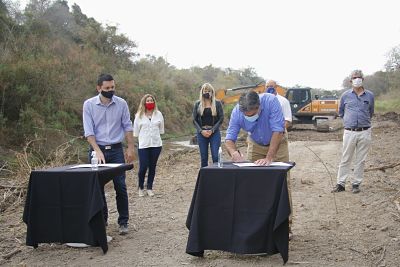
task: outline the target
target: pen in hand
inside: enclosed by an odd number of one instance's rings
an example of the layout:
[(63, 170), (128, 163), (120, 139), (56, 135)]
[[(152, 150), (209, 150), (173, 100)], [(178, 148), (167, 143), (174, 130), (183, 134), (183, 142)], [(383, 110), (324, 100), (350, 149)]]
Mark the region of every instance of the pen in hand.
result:
[(238, 150), (236, 150), (236, 151), (232, 153), (232, 160), (235, 162), (239, 162), (244, 161), (244, 159), (242, 153)]

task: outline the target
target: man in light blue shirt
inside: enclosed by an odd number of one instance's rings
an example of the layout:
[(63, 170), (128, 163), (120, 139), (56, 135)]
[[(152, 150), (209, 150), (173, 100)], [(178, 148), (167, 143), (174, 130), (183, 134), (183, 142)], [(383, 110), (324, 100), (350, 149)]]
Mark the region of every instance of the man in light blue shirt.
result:
[[(134, 159), (133, 130), (132, 123), (128, 106), (125, 100), (114, 95), (115, 91), (115, 82), (112, 76), (108, 74), (101, 74), (98, 79), (96, 88), (99, 94), (85, 101), (83, 107), (83, 123), (85, 135), (90, 145), (89, 156), (89, 163), (91, 158), (91, 152), (95, 151), (100, 163), (125, 163), (125, 161), (131, 163)], [(118, 221), (120, 234), (124, 235), (128, 233), (128, 221), (129, 217), (128, 198), (127, 190), (125, 180), (125, 174), (113, 179), (114, 186), (116, 193), (117, 210), (119, 214)], [(107, 203), (104, 192), (104, 188), (102, 188), (104, 203), (103, 214), (107, 225), (108, 213)], [(128, 147), (126, 153), (126, 160), (123, 151), (122, 142), (125, 137)]]
[(279, 100), (273, 95), (268, 93), (258, 95), (255, 91), (250, 91), (241, 95), (239, 102), (233, 110), (231, 116), (225, 140), (225, 145), (228, 152), (231, 156), (233, 161), (237, 162), (245, 160), (237, 149), (235, 143), (241, 128), (248, 132), (248, 148), (247, 153), (248, 159), (260, 165), (269, 165), (273, 160), (280, 161), (276, 154), (283, 154), (278, 152), (279, 146), (285, 131), (285, 123)]
[(350, 75), (352, 88), (343, 93), (340, 100), (339, 112), (339, 116), (343, 118), (344, 129), (343, 138), (343, 144), (342, 155), (337, 176), (337, 186), (331, 191), (334, 193), (345, 191), (346, 178), (351, 174), (351, 167), (352, 161), (354, 158), (354, 176), (352, 182), (352, 192), (357, 193), (361, 192), (359, 186), (363, 180), (364, 174), (364, 166), (367, 155), (372, 142), (371, 127), (371, 121), (374, 111), (374, 96), (372, 92), (364, 88), (363, 84), (364, 76), (361, 70), (354, 70)]

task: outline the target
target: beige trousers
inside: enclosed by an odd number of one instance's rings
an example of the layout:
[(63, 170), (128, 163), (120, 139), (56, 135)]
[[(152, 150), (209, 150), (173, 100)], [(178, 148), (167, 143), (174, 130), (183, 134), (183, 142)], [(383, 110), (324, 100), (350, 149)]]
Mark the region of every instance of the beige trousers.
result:
[(337, 176), (337, 183), (345, 187), (347, 177), (351, 174), (351, 165), (353, 160), (354, 165), (353, 180), (350, 182), (354, 185), (359, 185), (363, 181), (364, 175), (364, 171), (365, 161), (372, 142), (371, 133), (371, 127), (367, 130), (361, 131), (354, 131), (344, 130), (343, 139), (343, 144), (342, 155)]
[[(256, 143), (252, 140), (250, 136), (247, 139), (248, 146), (247, 149), (247, 156), (248, 160), (253, 161), (253, 162), (260, 159), (265, 158), (269, 150), (269, 146), (260, 145)], [(289, 162), (289, 151), (287, 134), (286, 132), (281, 141), (276, 155), (273, 161)], [(293, 219), (293, 208), (292, 201), (291, 190), (290, 171), (287, 174), (287, 181), (289, 200), (291, 211), (289, 218), (289, 229), (291, 232), (291, 227)]]

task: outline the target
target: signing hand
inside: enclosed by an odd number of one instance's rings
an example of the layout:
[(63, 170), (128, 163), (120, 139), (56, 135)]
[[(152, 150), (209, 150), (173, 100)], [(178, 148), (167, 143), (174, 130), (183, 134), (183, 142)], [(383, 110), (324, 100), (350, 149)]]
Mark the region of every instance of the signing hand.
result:
[(236, 162), (240, 162), (244, 161), (244, 158), (240, 152), (241, 151), (234, 151), (236, 152), (232, 153), (232, 161)]
[(272, 161), (273, 160), (267, 157), (266, 158), (260, 159), (254, 162), (254, 164), (259, 165), (268, 166)]

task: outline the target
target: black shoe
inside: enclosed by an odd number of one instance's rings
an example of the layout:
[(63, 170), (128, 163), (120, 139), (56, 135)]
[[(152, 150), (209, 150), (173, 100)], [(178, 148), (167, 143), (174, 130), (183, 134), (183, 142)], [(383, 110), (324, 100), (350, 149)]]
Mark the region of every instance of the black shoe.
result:
[(354, 193), (355, 194), (360, 192), (359, 185), (352, 185), (352, 193)]
[(335, 188), (331, 191), (331, 193), (335, 193), (345, 191), (345, 187), (339, 184), (337, 184)]

